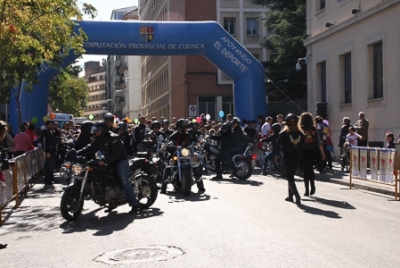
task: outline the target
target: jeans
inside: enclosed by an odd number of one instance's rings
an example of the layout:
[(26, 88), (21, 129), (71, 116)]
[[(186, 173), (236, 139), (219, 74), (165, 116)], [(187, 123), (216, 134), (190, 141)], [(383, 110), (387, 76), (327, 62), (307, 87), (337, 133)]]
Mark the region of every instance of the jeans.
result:
[(261, 171), (266, 172), (266, 170), (269, 165), (269, 160), (273, 159), (277, 154), (278, 156), (278, 152), (273, 151), (267, 155), (264, 156), (263, 166), (263, 170)]
[(132, 184), (129, 179), (129, 163), (128, 159), (118, 162), (117, 166), (117, 170), (122, 187), (126, 195), (128, 202), (130, 206), (135, 206), (139, 204), (135, 192), (134, 192)]

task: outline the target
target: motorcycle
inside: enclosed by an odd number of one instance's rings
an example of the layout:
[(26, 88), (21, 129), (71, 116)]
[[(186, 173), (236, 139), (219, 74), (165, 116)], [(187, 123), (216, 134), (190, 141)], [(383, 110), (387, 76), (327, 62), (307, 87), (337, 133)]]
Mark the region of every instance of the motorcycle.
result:
[(73, 182), (73, 178), (72, 169), (73, 162), (69, 161), (64, 161), (61, 166), (59, 174), (60, 174), (61, 179), (65, 181), (67, 185), (71, 184)]
[[(96, 159), (88, 161), (84, 158), (74, 156), (71, 152), (72, 156), (70, 160), (72, 164), (71, 169), (73, 176), (73, 182), (65, 190), (62, 196), (60, 207), (62, 217), (68, 221), (75, 221), (81, 213), (83, 208), (85, 198), (88, 196), (97, 204), (112, 209), (116, 207), (127, 203), (125, 192), (123, 190), (115, 168), (109, 168), (106, 166), (99, 166), (98, 163), (102, 158), (102, 153), (97, 153)], [(157, 198), (158, 194), (156, 183), (151, 177), (142, 170), (143, 165), (150, 165), (147, 159), (143, 158), (129, 160), (129, 179), (140, 203), (140, 209), (146, 209), (153, 205)]]
[[(233, 175), (240, 180), (245, 180), (249, 178), (252, 174), (253, 170), (252, 160), (256, 160), (256, 154), (253, 153), (254, 147), (254, 141), (246, 140), (245, 147), (239, 151), (233, 154), (232, 160), (234, 165), (233, 170)], [(202, 143), (203, 151), (201, 155), (201, 163), (202, 165), (208, 173), (215, 172), (215, 162), (217, 157), (220, 152), (220, 147), (212, 142), (211, 137), (207, 137)]]
[[(273, 159), (270, 159), (268, 165), (265, 169), (268, 174), (272, 174), (272, 171), (276, 170), (282, 178), (283, 176), (284, 178), (285, 174), (283, 165), (282, 160), (283, 159), (282, 152), (278, 153), (280, 154), (274, 156)], [(271, 141), (261, 147), (264, 152), (264, 157), (266, 157), (272, 153), (273, 151), (273, 146), (274, 146)], [(262, 169), (264, 170), (264, 168), (262, 165)], [(264, 163), (261, 164), (264, 165)]]
[[(74, 147), (76, 140), (73, 136), (69, 135), (62, 134), (61, 138), (61, 142), (60, 146), (59, 151), (63, 156), (67, 152), (74, 148)], [(61, 165), (59, 173), (60, 173), (60, 177), (68, 184), (72, 183), (72, 176), (71, 169), (72, 165), (71, 161), (66, 160), (64, 156), (64, 160)]]
[(161, 135), (160, 135), (156, 138), (156, 142), (154, 145), (152, 157), (153, 161), (156, 161), (158, 164), (158, 171), (159, 171), (156, 177), (156, 181), (157, 183), (161, 183), (163, 174), (165, 169), (167, 165), (166, 166), (168, 155), (168, 153), (166, 149), (167, 147), (167, 143), (168, 141)]
[(188, 147), (176, 146), (169, 142), (167, 150), (171, 153), (169, 159), (163, 175), (165, 185), (168, 183), (172, 184), (175, 190), (181, 190), (184, 196), (190, 195), (192, 185), (198, 183), (199, 187), (203, 186), (201, 176), (199, 179), (195, 179), (193, 175), (193, 168), (201, 168), (199, 160), (197, 153), (193, 152), (193, 148), (194, 144)]
[(156, 137), (156, 143), (149, 136), (145, 139), (143, 143), (145, 144), (146, 151), (142, 152), (138, 152), (134, 154), (134, 158), (145, 158), (155, 166), (151, 169), (151, 175), (157, 183), (160, 183), (162, 179), (162, 175), (166, 166), (166, 155), (167, 153), (165, 149), (166, 147), (166, 141), (161, 134), (160, 136)]

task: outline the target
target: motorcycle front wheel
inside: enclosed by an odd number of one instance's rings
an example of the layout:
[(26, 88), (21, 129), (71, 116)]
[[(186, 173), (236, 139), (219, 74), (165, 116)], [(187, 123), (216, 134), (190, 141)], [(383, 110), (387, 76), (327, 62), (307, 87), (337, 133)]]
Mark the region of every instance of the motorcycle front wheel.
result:
[(190, 169), (183, 169), (181, 173), (182, 177), (182, 181), (181, 184), (184, 197), (190, 195), (191, 191), (192, 184), (193, 178), (192, 170)]
[(243, 160), (239, 160), (236, 162), (236, 166), (234, 170), (234, 175), (240, 180), (247, 180), (252, 174), (253, 168), (251, 164), (251, 162), (248, 162)]
[(152, 178), (146, 176), (141, 179), (141, 182), (138, 187), (139, 188), (138, 199), (142, 209), (146, 209), (153, 205), (157, 198), (158, 194), (157, 186), (153, 179), (150, 179)]
[(68, 187), (67, 187), (62, 195), (60, 207), (61, 213), (64, 219), (68, 221), (72, 221), (76, 220), (81, 213), (83, 208), (84, 202), (83, 198), (81, 201), (79, 200), (80, 196), (79, 189), (76, 185), (72, 185)]

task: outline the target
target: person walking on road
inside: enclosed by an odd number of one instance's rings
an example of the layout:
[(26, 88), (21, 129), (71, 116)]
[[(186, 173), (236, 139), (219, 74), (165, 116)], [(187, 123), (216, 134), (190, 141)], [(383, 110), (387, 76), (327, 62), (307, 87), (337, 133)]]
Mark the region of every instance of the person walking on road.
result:
[(285, 117), (286, 125), (280, 133), (278, 139), (278, 143), (281, 147), (283, 154), (283, 163), (285, 170), (286, 175), (288, 182), (288, 196), (285, 200), (290, 202), (294, 202), (293, 196), (295, 196), (295, 203), (300, 206), (301, 202), (301, 199), (296, 186), (294, 177), (296, 170), (300, 164), (301, 154), (301, 147), (304, 139), (303, 136), (304, 136), (298, 125), (298, 116), (294, 114), (290, 113)]
[[(314, 163), (319, 159), (325, 159), (325, 155), (323, 145), (313, 117), (311, 113), (307, 112), (303, 112), (300, 116), (299, 122), (299, 126), (304, 135), (304, 141), (302, 145), (301, 154), (301, 162), (303, 169), (303, 173), (305, 188), (305, 192), (304, 196), (314, 195), (316, 190), (315, 186), (315, 182)], [(311, 185), (311, 191), (309, 190)], [(321, 155), (321, 158), (318, 156)]]

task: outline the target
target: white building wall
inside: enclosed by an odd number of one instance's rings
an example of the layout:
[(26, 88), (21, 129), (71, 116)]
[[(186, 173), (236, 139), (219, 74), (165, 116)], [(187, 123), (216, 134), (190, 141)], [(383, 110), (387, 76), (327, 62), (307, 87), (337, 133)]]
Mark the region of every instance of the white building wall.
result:
[[(321, 101), (318, 64), (326, 60), (327, 80), (327, 98), (329, 119), (333, 133), (334, 144), (338, 144), (338, 137), (342, 123), (342, 118), (348, 116), (353, 124), (357, 121), (359, 111), (364, 111), (370, 123), (369, 132), (369, 141), (379, 141), (383, 142), (385, 133), (389, 131), (396, 134), (400, 132), (400, 122), (397, 114), (400, 98), (400, 48), (400, 0), (377, 1), (373, 0), (357, 1), (326, 1), (328, 5), (325, 11), (315, 12), (315, 4), (319, 1), (313, 0), (307, 0), (307, 17), (308, 21), (307, 30), (309, 37), (306, 41), (308, 63), (307, 67), (308, 73), (308, 110), (315, 114), (316, 103)], [(377, 41), (383, 41), (383, 98), (372, 99), (372, 54), (369, 47)], [(343, 64), (341, 62), (341, 55), (351, 51), (352, 95), (352, 103), (344, 104)], [(361, 9), (359, 14), (351, 14), (354, 8)], [(335, 24), (329, 28), (325, 26), (327, 21)]]
[(139, 114), (143, 114), (141, 110), (141, 65), (140, 67), (141, 61), (140, 56), (130, 56), (126, 58), (128, 67), (127, 73), (125, 76), (127, 80), (127, 85), (128, 91), (126, 96), (128, 103), (126, 111), (124, 109), (124, 113), (128, 115), (127, 116), (133, 120), (139, 116)]

